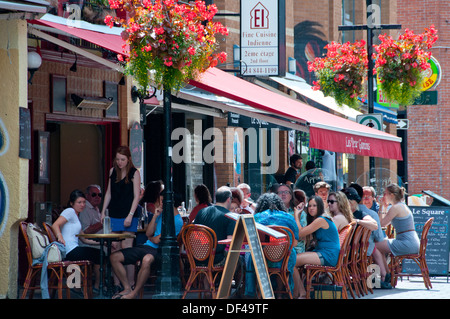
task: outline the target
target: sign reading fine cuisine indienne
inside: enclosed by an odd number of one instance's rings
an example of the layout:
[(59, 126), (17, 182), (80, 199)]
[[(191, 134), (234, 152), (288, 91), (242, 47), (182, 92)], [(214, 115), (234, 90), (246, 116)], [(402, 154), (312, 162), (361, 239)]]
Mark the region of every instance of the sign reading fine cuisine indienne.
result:
[(242, 62), (241, 67), (241, 71), (244, 76), (266, 76), (279, 75), (279, 28), (278, 1), (274, 0), (241, 0), (241, 52), (240, 57)]

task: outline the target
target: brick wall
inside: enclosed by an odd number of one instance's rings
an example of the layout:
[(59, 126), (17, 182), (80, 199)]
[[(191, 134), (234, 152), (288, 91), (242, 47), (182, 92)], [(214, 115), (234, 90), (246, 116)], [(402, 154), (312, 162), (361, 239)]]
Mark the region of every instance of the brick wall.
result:
[[(229, 182), (231, 186), (236, 186), (233, 183), (233, 164), (226, 161), (227, 156), (230, 156), (230, 151), (232, 156), (233, 149), (227, 149), (225, 141), (223, 144), (223, 153), (222, 163), (218, 163), (215, 156), (215, 171), (216, 183), (217, 187), (225, 185)], [(224, 137), (226, 136), (227, 118), (214, 118), (214, 127), (220, 129)]]
[(104, 94), (104, 81), (119, 82), (121, 75), (117, 72), (90, 62), (82, 57), (78, 56), (77, 65), (77, 72), (71, 72), (69, 69), (75, 60), (74, 55), (69, 53), (56, 53), (61, 61), (67, 62), (65, 63), (56, 63), (56, 58), (55, 53), (49, 52), (43, 52), (44, 59), (42, 65), (33, 77), (33, 84), (28, 86), (28, 97), (33, 103), (33, 129), (38, 130), (45, 130), (45, 113), (51, 113), (51, 75), (58, 75), (66, 78), (66, 103), (67, 111), (64, 115), (100, 118), (104, 118), (103, 111), (99, 110), (89, 109), (78, 110), (74, 105), (69, 95), (73, 93), (82, 96), (102, 97)]
[[(33, 114), (32, 115), (32, 129), (35, 131), (46, 131), (46, 114), (51, 114), (51, 75), (59, 75), (66, 78), (66, 102), (67, 112), (63, 114), (69, 120), (74, 120), (81, 117), (91, 120), (99, 119), (103, 118), (103, 111), (91, 109), (78, 110), (74, 105), (69, 95), (73, 93), (83, 96), (87, 96), (100, 97), (104, 95), (103, 81), (119, 82), (121, 76), (118, 72), (102, 67), (97, 64), (95, 65), (82, 57), (78, 56), (77, 65), (77, 72), (71, 72), (69, 69), (75, 61), (74, 55), (70, 53), (56, 53), (43, 51), (43, 61), (42, 65), (34, 75), (32, 85), (28, 85), (28, 98), (32, 103)], [(33, 184), (33, 196), (35, 202), (41, 202), (47, 200), (46, 195), (46, 186), (43, 184)], [(67, 63), (56, 63), (62, 61)]]
[(408, 28), (417, 33), (423, 32), (424, 28), (434, 24), (438, 31), (439, 39), (432, 50), (433, 55), (439, 62), (442, 68), (442, 80), (437, 89), (438, 93), (438, 105), (411, 106), (407, 107), (407, 116), (409, 120), (408, 139), (408, 190), (410, 194), (417, 194), (424, 190), (430, 190), (448, 199), (450, 198), (450, 169), (447, 159), (450, 155), (450, 105), (449, 96), (450, 84), (447, 76), (450, 71), (450, 57), (449, 53), (450, 45), (450, 7), (446, 1), (424, 1), (398, 0), (397, 8), (398, 12), (398, 23), (402, 25), (402, 29)]

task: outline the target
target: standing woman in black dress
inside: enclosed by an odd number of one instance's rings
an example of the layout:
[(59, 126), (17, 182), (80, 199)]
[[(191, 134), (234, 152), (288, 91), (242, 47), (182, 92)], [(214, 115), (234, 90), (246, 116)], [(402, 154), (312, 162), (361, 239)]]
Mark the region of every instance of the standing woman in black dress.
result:
[[(132, 161), (130, 149), (126, 146), (119, 146), (116, 151), (113, 167), (110, 169), (108, 185), (104, 200), (101, 216), (104, 218), (106, 209), (108, 210), (111, 221), (111, 228), (112, 232), (121, 233), (125, 233), (136, 234), (137, 228), (139, 217), (136, 213), (140, 197), (140, 187), (141, 181), (139, 172), (135, 167)], [(133, 238), (128, 238), (115, 244), (114, 250), (133, 247)]]

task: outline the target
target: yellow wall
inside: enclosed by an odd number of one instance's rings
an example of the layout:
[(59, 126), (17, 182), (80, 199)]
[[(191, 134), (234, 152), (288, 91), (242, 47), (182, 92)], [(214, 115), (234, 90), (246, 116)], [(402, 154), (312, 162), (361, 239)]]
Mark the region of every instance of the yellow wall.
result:
[(0, 298), (17, 298), (18, 252), (18, 222), (28, 217), (28, 160), (19, 158), (19, 107), (27, 107), (27, 28), (26, 21), (20, 20), (0, 20), (0, 68), (1, 72), (0, 83), (0, 123), (4, 140), (3, 147), (0, 153), (0, 172), (1, 182), (5, 191), (6, 209), (4, 217), (0, 225)]

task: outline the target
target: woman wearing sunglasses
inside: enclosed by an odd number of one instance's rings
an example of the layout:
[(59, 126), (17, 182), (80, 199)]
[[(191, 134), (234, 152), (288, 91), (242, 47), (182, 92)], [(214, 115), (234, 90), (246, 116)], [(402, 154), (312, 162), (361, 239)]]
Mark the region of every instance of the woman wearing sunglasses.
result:
[[(339, 236), (336, 226), (329, 216), (325, 214), (324, 206), (322, 198), (319, 196), (313, 196), (308, 200), (307, 213), (307, 219), (308, 225), (305, 227), (299, 227), (299, 239), (304, 238), (312, 234), (315, 238), (317, 242), (316, 246), (313, 251), (308, 251), (303, 253), (297, 254), (296, 268), (308, 264), (327, 266), (336, 266), (338, 259), (340, 248)], [(306, 290), (302, 283), (299, 284), (299, 291), (295, 293), (302, 298), (306, 298)]]
[(336, 226), (339, 231), (345, 226), (353, 221), (353, 215), (347, 198), (344, 193), (337, 191), (339, 192), (331, 192), (329, 195), (327, 200), (329, 209), (332, 216), (332, 219)]

